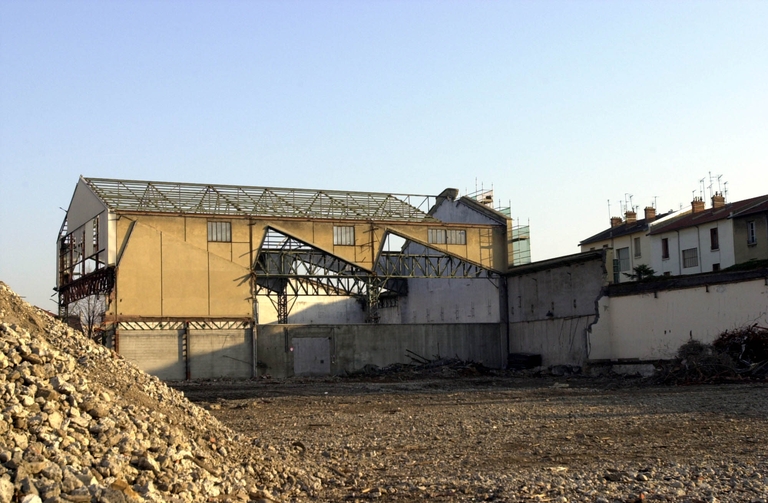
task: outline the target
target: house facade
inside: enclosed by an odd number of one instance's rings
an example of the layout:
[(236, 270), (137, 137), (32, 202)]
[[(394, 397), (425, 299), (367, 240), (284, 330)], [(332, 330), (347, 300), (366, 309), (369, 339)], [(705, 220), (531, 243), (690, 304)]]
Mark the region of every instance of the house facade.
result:
[(611, 227), (597, 234), (586, 239), (579, 244), (582, 252), (594, 251), (605, 249), (612, 254), (612, 260), (608, 260), (609, 266), (613, 267), (608, 276), (610, 283), (620, 283), (634, 280), (629, 276), (633, 273), (634, 268), (640, 265), (651, 265), (652, 246), (648, 234), (650, 227), (656, 223), (664, 220), (670, 213), (656, 215), (656, 209), (652, 207), (645, 207), (644, 212), (644, 218), (638, 221), (636, 211), (626, 211), (624, 219), (617, 217), (611, 217)]
[(735, 260), (737, 264), (748, 262), (752, 260), (768, 260), (768, 195), (761, 201), (736, 213), (732, 218), (733, 223)]
[(749, 260), (753, 258), (768, 258), (768, 245), (764, 245), (764, 249), (758, 246), (758, 232), (768, 237), (764, 206), (768, 200), (768, 196), (761, 196), (731, 203), (726, 203), (724, 196), (717, 192), (711, 199), (711, 206), (707, 208), (703, 199), (698, 197), (692, 201), (690, 212), (652, 227), (649, 233), (652, 248), (651, 267), (660, 275), (686, 275), (718, 271)]

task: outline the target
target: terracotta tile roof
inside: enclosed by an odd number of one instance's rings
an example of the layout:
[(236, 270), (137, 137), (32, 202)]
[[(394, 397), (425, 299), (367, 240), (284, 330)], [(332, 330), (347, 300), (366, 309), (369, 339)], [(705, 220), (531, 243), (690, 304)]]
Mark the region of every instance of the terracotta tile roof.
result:
[(609, 228), (580, 242), (580, 246), (636, 233), (641, 232), (647, 232), (649, 224), (670, 214), (671, 212), (660, 214), (651, 219), (642, 219), (629, 223), (625, 222), (617, 226)]
[(650, 235), (656, 235), (694, 226), (734, 217), (768, 210), (768, 194), (727, 204), (719, 208), (709, 208), (699, 212), (693, 213), (687, 213), (681, 216), (655, 226), (651, 230)]

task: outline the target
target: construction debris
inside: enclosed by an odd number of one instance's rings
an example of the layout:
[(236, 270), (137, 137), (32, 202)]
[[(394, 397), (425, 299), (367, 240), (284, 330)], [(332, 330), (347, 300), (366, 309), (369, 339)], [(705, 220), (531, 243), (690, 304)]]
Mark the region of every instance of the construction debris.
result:
[(406, 355), (413, 363), (409, 364), (403, 363), (396, 363), (383, 367), (369, 364), (357, 371), (346, 373), (350, 377), (359, 377), (363, 376), (374, 377), (396, 377), (400, 379), (439, 377), (468, 377), (478, 375), (487, 375), (494, 372), (481, 363), (463, 360), (457, 357), (451, 358), (443, 358), (437, 355), (431, 360), (406, 349)]
[(654, 383), (667, 384), (683, 384), (721, 382), (737, 380), (764, 379), (768, 376), (768, 328), (754, 325), (735, 330), (722, 332), (710, 345), (692, 339), (680, 347), (674, 360), (660, 365), (653, 379)]
[(247, 438), (220, 424), (215, 418), (154, 377), (148, 375), (114, 353), (21, 300), (0, 281), (0, 503), (56, 501), (109, 502), (140, 501), (173, 502), (275, 500), (314, 496), (322, 487), (322, 482), (290, 453), (291, 446), (286, 446), (282, 455), (267, 453)]

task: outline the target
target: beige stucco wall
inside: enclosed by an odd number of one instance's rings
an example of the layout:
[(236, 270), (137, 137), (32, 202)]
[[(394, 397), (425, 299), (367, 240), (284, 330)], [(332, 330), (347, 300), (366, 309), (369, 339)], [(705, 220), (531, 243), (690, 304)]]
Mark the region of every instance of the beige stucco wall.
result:
[[(381, 225), (356, 221), (268, 220), (250, 220), (243, 218), (210, 218), (231, 223), (232, 242), (208, 242), (207, 217), (168, 215), (148, 215), (133, 214), (120, 216), (113, 223), (114, 230), (111, 248), (122, 252), (117, 260), (117, 301), (113, 305), (113, 313), (123, 318), (138, 317), (252, 317), (249, 269), (269, 227), (303, 241), (369, 270), (373, 269), (375, 257), (389, 232), (427, 244), (429, 228), (465, 229), (466, 245), (429, 245), (473, 262), (500, 270), (506, 268), (506, 233), (504, 228), (475, 224), (405, 224)], [(333, 245), (333, 225), (349, 225), (355, 227), (355, 244), (348, 246)]]
[[(734, 219), (733, 224), (735, 251), (735, 263), (742, 263), (751, 260), (763, 260), (768, 259), (768, 216), (765, 213)], [(747, 244), (747, 222), (755, 221), (756, 241), (754, 245)]]
[[(142, 221), (137, 221), (126, 243), (117, 273), (116, 304), (117, 314), (122, 317), (251, 317), (250, 288), (247, 279), (248, 269), (223, 256), (223, 249), (217, 249), (218, 254), (194, 245), (199, 242), (196, 221), (187, 226), (179, 225), (179, 221), (159, 222), (164, 230), (149, 226)], [(131, 222), (125, 218), (117, 223), (124, 238)], [(185, 227), (192, 242), (181, 240)]]

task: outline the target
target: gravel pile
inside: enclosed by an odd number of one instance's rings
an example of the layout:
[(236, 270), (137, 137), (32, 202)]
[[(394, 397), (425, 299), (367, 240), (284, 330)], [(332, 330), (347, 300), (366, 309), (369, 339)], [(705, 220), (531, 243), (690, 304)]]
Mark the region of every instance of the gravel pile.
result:
[(280, 501), (306, 498), (322, 489), (322, 483), (288, 447), (279, 455), (262, 450), (251, 438), (239, 435), (154, 377), (147, 375), (112, 351), (93, 342), (20, 299), (0, 281), (0, 503), (21, 502), (101, 502), (112, 503), (134, 501), (180, 502), (211, 501)]

